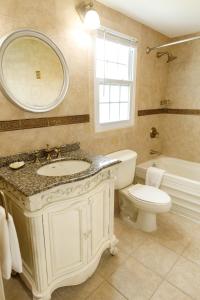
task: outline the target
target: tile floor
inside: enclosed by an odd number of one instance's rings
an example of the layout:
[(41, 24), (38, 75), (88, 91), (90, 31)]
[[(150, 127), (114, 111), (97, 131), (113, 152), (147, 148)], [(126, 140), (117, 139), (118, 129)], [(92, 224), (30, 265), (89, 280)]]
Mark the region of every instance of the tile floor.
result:
[[(132, 300), (189, 300), (193, 299), (200, 300), (200, 224), (196, 224), (188, 220), (170, 213), (158, 216), (158, 230), (150, 234), (146, 234), (138, 230), (133, 229), (130, 225), (126, 224), (118, 218), (115, 219), (115, 233), (119, 240), (119, 254), (113, 258), (107, 250), (103, 255), (96, 273), (85, 283), (75, 287), (60, 288), (52, 294), (52, 300), (123, 300), (127, 299)], [(14, 278), (9, 281), (5, 282), (6, 300), (31, 300), (30, 293), (18, 278)]]

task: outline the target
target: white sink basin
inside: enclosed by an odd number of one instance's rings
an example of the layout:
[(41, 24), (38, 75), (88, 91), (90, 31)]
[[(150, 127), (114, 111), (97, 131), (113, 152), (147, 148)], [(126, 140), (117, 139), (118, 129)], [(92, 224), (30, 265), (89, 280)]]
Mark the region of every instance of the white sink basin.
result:
[(44, 176), (60, 176), (71, 175), (82, 172), (90, 168), (90, 163), (80, 160), (69, 160), (65, 161), (62, 161), (56, 162), (46, 165), (42, 167), (37, 170), (37, 174)]

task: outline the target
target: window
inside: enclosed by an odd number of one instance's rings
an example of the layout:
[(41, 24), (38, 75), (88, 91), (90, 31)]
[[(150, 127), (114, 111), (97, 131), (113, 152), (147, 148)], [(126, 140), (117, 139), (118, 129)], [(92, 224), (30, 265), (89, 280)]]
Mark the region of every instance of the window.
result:
[(114, 33), (106, 29), (97, 31), (96, 44), (96, 67), (95, 71), (96, 83), (96, 130), (100, 131), (133, 125), (133, 115), (135, 87), (136, 50), (136, 41), (133, 39), (118, 33)]

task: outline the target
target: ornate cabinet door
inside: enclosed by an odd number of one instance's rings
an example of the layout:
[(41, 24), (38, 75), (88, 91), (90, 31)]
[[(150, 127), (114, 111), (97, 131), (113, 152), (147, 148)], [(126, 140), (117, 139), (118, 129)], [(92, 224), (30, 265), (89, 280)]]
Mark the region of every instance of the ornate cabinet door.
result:
[(89, 198), (88, 216), (89, 225), (88, 223), (89, 231), (89, 250), (88, 248), (89, 259), (93, 257), (100, 251), (104, 244), (108, 241), (109, 236), (109, 232), (110, 204), (110, 190), (109, 181), (106, 181), (99, 185), (99, 186), (95, 191)]
[(47, 262), (48, 281), (51, 282), (51, 281), (71, 273), (81, 268), (87, 264), (87, 198), (85, 202), (82, 198), (81, 202), (74, 204), (66, 205), (67, 201), (66, 200), (64, 205), (58, 204), (53, 207), (46, 212), (44, 218), (44, 231)]

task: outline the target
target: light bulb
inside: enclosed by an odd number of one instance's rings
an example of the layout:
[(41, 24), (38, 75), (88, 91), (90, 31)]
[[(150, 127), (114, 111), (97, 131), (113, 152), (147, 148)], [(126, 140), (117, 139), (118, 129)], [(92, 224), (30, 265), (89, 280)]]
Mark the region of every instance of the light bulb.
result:
[(100, 19), (98, 13), (92, 8), (88, 10), (85, 15), (84, 20), (84, 24), (87, 29), (95, 30), (99, 28), (100, 26)]

